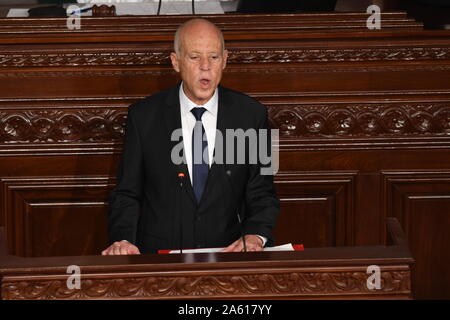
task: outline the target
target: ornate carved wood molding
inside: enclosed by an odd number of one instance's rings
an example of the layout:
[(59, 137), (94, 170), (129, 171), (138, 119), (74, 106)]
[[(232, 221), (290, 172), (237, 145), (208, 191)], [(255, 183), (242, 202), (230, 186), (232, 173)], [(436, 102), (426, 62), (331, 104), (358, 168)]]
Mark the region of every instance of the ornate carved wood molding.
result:
[[(276, 64), (331, 62), (335, 63), (352, 62), (398, 62), (421, 61), (439, 61), (450, 60), (450, 47), (401, 47), (385, 48), (373, 47), (375, 48), (313, 49), (295, 49), (263, 48), (255, 50), (243, 48), (230, 48), (228, 64), (259, 64), (278, 63)], [(0, 53), (0, 68), (50, 67), (117, 66), (170, 66), (170, 50), (161, 49), (155, 50), (115, 52), (114, 48), (109, 52), (87, 51), (83, 52), (64, 52), (52, 53), (35, 51)]]
[(56, 109), (21, 111), (17, 110), (11, 111), (0, 111), (0, 142), (5, 143), (19, 142), (20, 143), (57, 143), (66, 142), (75, 143), (98, 142), (108, 142), (121, 141), (124, 133), (127, 111), (126, 109), (119, 109), (90, 108), (82, 110)]
[(368, 273), (354, 268), (347, 268), (337, 272), (321, 271), (294, 271), (282, 273), (271, 272), (240, 274), (236, 273), (228, 274), (178, 275), (167, 275), (123, 276), (118, 274), (112, 275), (105, 274), (101, 276), (87, 275), (81, 277), (81, 289), (68, 289), (66, 283), (67, 277), (60, 279), (46, 279), (32, 280), (28, 278), (15, 277), (13, 281), (5, 278), (2, 284), (2, 299), (123, 299), (127, 298), (142, 299), (178, 299), (246, 297), (250, 298), (271, 297), (289, 297), (293, 298), (312, 297), (322, 297), (326, 298), (352, 296), (408, 296), (411, 290), (410, 281), (410, 271), (399, 268), (395, 270), (381, 270), (381, 288), (377, 290), (369, 290), (367, 286)]
[[(274, 127), (279, 129), (281, 138), (319, 138), (327, 139), (335, 137), (346, 138), (359, 138), (369, 140), (376, 138), (393, 138), (441, 136), (446, 139), (450, 133), (450, 102), (422, 103), (418, 102), (396, 103), (356, 103), (302, 104), (298, 103), (268, 104), (269, 119)], [(0, 111), (0, 143), (7, 144), (15, 143), (26, 144), (81, 143), (120, 143), (124, 132), (127, 110), (126, 104), (122, 107), (107, 108), (103, 106), (84, 108), (80, 106), (81, 110), (62, 108), (47, 109), (11, 110), (4, 109)]]
[(438, 135), (447, 136), (450, 132), (450, 102), (437, 103), (387, 103), (383, 104), (365, 103), (328, 104), (292, 105), (279, 106), (269, 105), (268, 108), (271, 121), (274, 127), (280, 129), (280, 136), (306, 136), (310, 137), (331, 136), (361, 136), (370, 137), (420, 135)]
[(450, 58), (450, 48), (446, 47), (424, 48), (413, 47), (415, 48), (360, 48), (338, 49), (292, 49), (282, 50), (278, 49), (248, 50), (240, 50), (231, 49), (228, 60), (232, 63), (254, 63), (258, 64), (265, 63), (295, 63), (318, 62), (355, 62), (378, 61), (397, 61), (428, 60), (444, 60)]

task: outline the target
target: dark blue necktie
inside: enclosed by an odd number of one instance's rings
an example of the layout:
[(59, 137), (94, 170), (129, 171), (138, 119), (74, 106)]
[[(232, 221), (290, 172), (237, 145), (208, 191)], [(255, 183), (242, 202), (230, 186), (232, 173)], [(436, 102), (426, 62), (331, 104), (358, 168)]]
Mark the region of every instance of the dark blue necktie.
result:
[(200, 201), (203, 193), (207, 178), (209, 169), (208, 160), (208, 145), (206, 137), (203, 139), (205, 132), (201, 119), (203, 114), (206, 110), (205, 108), (201, 107), (194, 107), (191, 111), (194, 115), (196, 119), (196, 123), (193, 131), (192, 140), (192, 160), (193, 182), (193, 188), (198, 204)]

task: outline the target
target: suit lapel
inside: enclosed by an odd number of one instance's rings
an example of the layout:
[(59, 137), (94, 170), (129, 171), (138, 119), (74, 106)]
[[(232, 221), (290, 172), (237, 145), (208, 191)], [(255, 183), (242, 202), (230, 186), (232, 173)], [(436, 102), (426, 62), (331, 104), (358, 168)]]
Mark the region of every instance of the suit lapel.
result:
[[(172, 133), (176, 130), (181, 130), (181, 118), (179, 98), (179, 85), (175, 87), (170, 89), (166, 98), (165, 103), (166, 105), (164, 109), (164, 120), (166, 124), (168, 132), (168, 137), (171, 137)], [(193, 202), (196, 203), (195, 195), (190, 181), (190, 177), (188, 168), (185, 159), (181, 165), (177, 165), (171, 162), (173, 176), (178, 176), (178, 173), (184, 173), (186, 182), (184, 183), (185, 189), (188, 194)], [(180, 141), (175, 141), (169, 140), (169, 151), (170, 153), (173, 149)], [(183, 147), (183, 157), (185, 152)], [(182, 142), (182, 135), (181, 140)]]

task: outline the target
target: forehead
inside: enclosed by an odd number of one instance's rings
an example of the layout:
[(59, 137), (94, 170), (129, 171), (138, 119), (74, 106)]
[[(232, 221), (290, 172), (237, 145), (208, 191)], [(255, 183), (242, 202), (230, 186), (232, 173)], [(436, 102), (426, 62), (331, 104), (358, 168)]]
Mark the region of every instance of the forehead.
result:
[(183, 47), (188, 51), (218, 51), (221, 49), (222, 43), (220, 35), (218, 31), (214, 29), (210, 28), (200, 29), (196, 28), (194, 29), (189, 29), (182, 33), (181, 40), (183, 43)]

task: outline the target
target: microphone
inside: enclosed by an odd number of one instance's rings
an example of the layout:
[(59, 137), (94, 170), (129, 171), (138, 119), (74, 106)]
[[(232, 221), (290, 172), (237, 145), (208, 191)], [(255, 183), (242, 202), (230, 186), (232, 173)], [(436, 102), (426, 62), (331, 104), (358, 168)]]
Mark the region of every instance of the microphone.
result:
[(241, 237), (243, 240), (244, 252), (248, 252), (247, 251), (245, 236), (243, 233), (242, 222), (241, 217), (239, 211), (239, 204), (237, 204), (237, 201), (238, 200), (236, 194), (235, 194), (233, 186), (231, 182), (231, 170), (226, 170), (226, 173), (227, 179), (230, 185), (230, 187), (232, 194), (233, 200), (237, 205), (236, 206), (237, 215), (240, 227), (240, 233)]
[(179, 205), (180, 203), (180, 243), (179, 247), (180, 249), (180, 253), (183, 253), (183, 248), (182, 250), (183, 244), (183, 205), (182, 201), (183, 193), (183, 184), (185, 176), (186, 175), (182, 172), (179, 172), (178, 175), (179, 182), (180, 188), (179, 196), (180, 198)]

